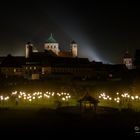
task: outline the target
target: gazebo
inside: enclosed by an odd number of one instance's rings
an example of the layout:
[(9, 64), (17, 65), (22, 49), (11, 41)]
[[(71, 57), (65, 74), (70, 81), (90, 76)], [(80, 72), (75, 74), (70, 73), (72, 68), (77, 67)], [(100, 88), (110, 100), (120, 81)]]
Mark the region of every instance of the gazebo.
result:
[(82, 98), (77, 101), (80, 103), (80, 109), (83, 109), (81, 108), (86, 109), (95, 109), (95, 111), (96, 111), (98, 103), (99, 103), (99, 100), (93, 97), (87, 93), (82, 97)]

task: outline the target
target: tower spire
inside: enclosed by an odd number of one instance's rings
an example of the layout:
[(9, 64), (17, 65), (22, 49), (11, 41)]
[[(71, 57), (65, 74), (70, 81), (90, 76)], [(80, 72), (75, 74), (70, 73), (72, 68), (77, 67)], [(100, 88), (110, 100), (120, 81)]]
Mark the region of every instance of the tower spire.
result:
[(52, 32), (50, 36), (51, 37), (53, 37)]

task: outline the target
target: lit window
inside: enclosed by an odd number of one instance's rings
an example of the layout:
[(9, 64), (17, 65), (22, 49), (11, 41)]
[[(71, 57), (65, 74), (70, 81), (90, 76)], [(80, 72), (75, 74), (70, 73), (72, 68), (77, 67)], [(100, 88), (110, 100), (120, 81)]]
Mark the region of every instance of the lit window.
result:
[(32, 67), (29, 68), (32, 69)]
[(112, 77), (114, 76), (111, 74), (109, 74), (110, 79)]
[(26, 67), (26, 71), (28, 68), (29, 67)]
[(45, 74), (45, 68), (42, 68), (42, 74)]
[(14, 72), (16, 72), (16, 69), (14, 67)]
[(36, 70), (36, 67), (34, 67), (34, 70)]

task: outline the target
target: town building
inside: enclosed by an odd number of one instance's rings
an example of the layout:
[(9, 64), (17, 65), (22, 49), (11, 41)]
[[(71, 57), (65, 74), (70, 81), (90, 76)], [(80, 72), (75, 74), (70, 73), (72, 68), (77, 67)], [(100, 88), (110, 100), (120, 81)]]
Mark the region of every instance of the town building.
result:
[(44, 50), (43, 52), (39, 52), (30, 41), (25, 46), (25, 56), (15, 56), (9, 55), (5, 57), (0, 57), (0, 76), (7, 78), (12, 77), (21, 77), (27, 79), (35, 80), (39, 79), (60, 78), (79, 78), (83, 80), (95, 78), (98, 79), (112, 78), (117, 76), (118, 77), (122, 77), (122, 76), (127, 70), (127, 69), (124, 64), (120, 65), (110, 65), (104, 64), (101, 62), (96, 62), (94, 61), (90, 62), (88, 58), (82, 58), (78, 57), (78, 44), (74, 41), (71, 42), (69, 48), (70, 46), (70, 51), (61, 51), (59, 47), (59, 43), (53, 38), (52, 34), (51, 34), (47, 41), (44, 44)]

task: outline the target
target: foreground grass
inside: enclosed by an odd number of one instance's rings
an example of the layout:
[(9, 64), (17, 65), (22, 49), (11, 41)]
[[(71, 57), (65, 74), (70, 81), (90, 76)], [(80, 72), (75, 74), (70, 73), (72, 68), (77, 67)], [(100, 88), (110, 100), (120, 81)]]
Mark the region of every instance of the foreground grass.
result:
[(66, 107), (67, 106), (55, 109), (43, 108), (9, 108), (6, 110), (0, 110), (0, 125), (2, 129), (1, 131), (1, 135), (5, 132), (9, 133), (10, 132), (23, 135), (30, 134), (36, 135), (37, 134), (42, 135), (46, 135), (46, 136), (50, 134), (53, 135), (57, 133), (58, 135), (58, 133), (62, 136), (65, 134), (73, 135), (74, 133), (82, 135), (85, 134), (90, 134), (88, 133), (95, 135), (98, 133), (104, 134), (104, 132), (107, 136), (108, 134), (113, 133), (117, 135), (120, 133), (121, 134), (133, 134), (135, 133), (134, 128), (136, 126), (140, 126), (139, 121), (140, 113), (137, 113), (133, 111), (122, 110), (121, 113), (119, 110), (112, 108), (105, 107), (101, 107), (99, 106), (96, 112), (93, 110), (81, 110), (77, 107), (72, 106)]

